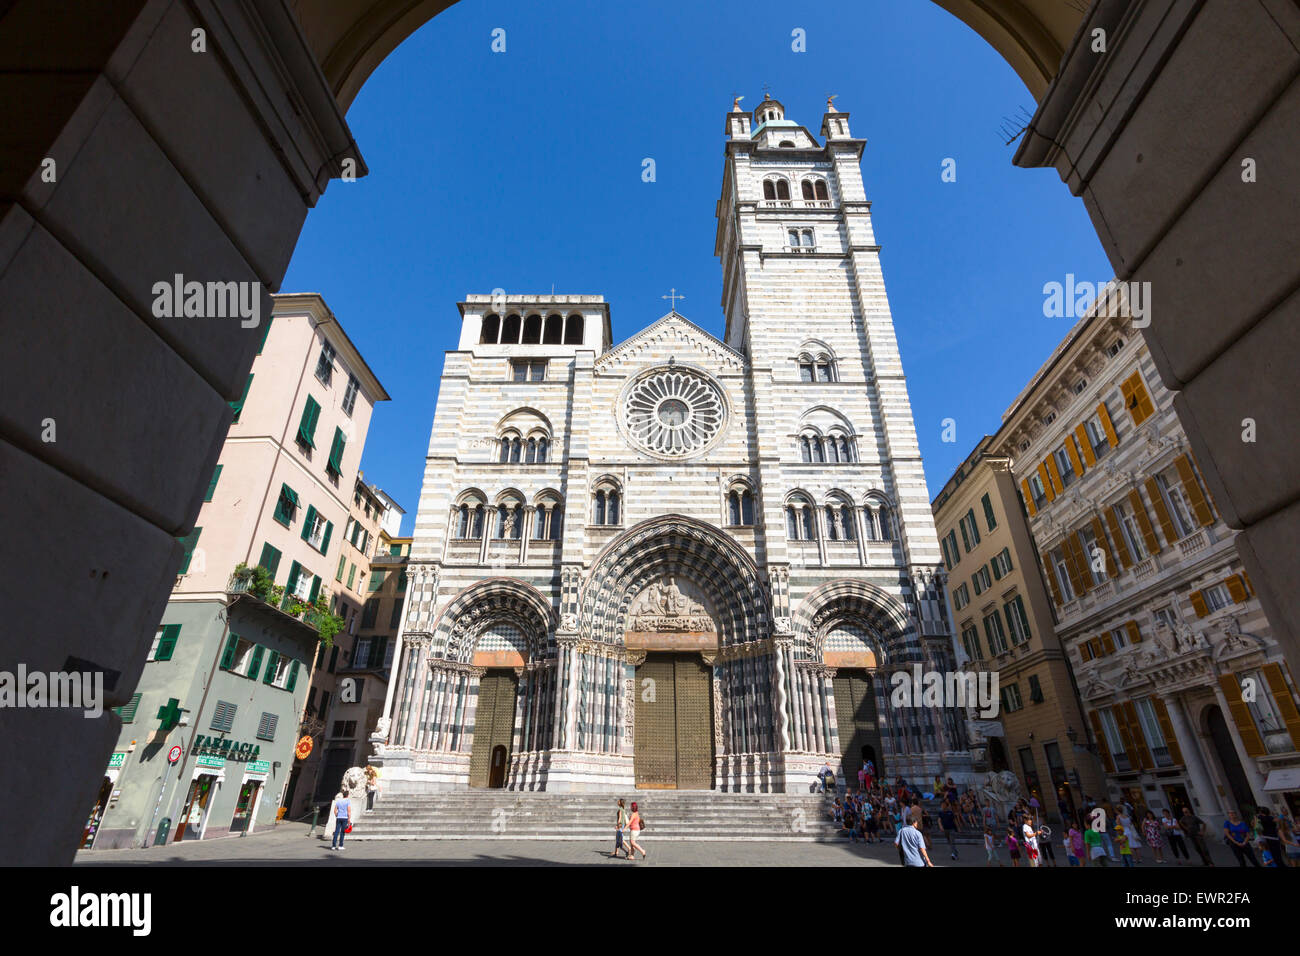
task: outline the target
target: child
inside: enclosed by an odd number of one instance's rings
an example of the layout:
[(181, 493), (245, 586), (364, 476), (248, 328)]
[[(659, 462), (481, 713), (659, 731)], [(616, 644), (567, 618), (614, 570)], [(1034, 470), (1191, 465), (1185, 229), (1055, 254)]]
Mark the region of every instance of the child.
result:
[(1084, 834), (1084, 838), (1090, 861), (1102, 866), (1106, 865), (1107, 857), (1101, 834), (1098, 830), (1089, 827)]
[(1070, 825), (1070, 851), (1078, 862), (1078, 866), (1088, 866), (1088, 858), (1084, 853), (1084, 845), (1083, 834), (1079, 832), (1079, 828), (1072, 823)]
[(1269, 847), (1268, 841), (1262, 838), (1258, 840), (1257, 846), (1260, 851), (1262, 866), (1267, 868), (1272, 867), (1278, 867), (1278, 863), (1274, 857), (1272, 850)]
[(1068, 865), (1072, 867), (1076, 867), (1080, 865), (1079, 860), (1074, 850), (1072, 839), (1073, 827), (1071, 830), (1066, 832), (1062, 841), (1067, 855)]
[(1117, 824), (1114, 829), (1114, 843), (1118, 850), (1124, 867), (1132, 867), (1134, 866), (1132, 849), (1125, 828), (1121, 825)]
[(1020, 858), (1019, 842), (1016, 836), (1014, 826), (1008, 826), (1006, 834), (1006, 842), (1013, 867), (1018, 867)]
[(996, 861), (999, 868), (1003, 865), (998, 857), (997, 847), (991, 827), (984, 826), (984, 845), (986, 852), (986, 866), (990, 866)]

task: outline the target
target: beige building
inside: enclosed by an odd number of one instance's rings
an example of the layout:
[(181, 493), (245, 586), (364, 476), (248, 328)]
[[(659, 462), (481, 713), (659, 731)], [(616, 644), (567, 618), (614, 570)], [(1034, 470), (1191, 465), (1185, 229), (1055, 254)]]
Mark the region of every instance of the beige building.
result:
[[(333, 558), (344, 551), (342, 532), (374, 403), (389, 398), (319, 295), (278, 295), (240, 399), (232, 403), (233, 422), (205, 491), (195, 530), (181, 541), (184, 553), (135, 693), (117, 712), (123, 727), (83, 833), (82, 846), (104, 848), (238, 835), (272, 823), (291, 793), (295, 747), (321, 640), (316, 620), (302, 607), (324, 596), (334, 610), (344, 606), (330, 596)], [(261, 582), (239, 566), (261, 566), (271, 573), (271, 582)], [(166, 757), (173, 745), (182, 749), (173, 767)]]
[[(302, 724), (302, 733), (313, 738), (313, 749), (307, 758), (296, 763), (288, 800), (291, 817), (303, 815), (314, 801), (329, 800), (347, 768), (357, 765), (365, 754), (354, 754), (354, 748), (331, 745), (331, 730), (338, 719), (334, 714), (335, 706), (346, 707), (359, 698), (357, 691), (366, 689), (365, 681), (354, 678), (352, 687), (341, 688), (341, 678), (355, 666), (359, 630), (365, 618), (372, 560), (386, 550), (384, 527), (390, 513), (400, 522), (402, 510), (390, 498), (366, 482), (362, 473), (357, 474), (331, 583), (333, 612), (344, 620), (344, 625), (332, 648), (319, 648)], [(364, 739), (368, 731), (364, 722), (352, 735)], [(323, 772), (327, 751), (335, 755), (327, 772)], [(340, 690), (350, 701), (340, 701)]]
[(1056, 634), (1053, 614), (1008, 458), (991, 453), (994, 439), (986, 435), (935, 497), (933, 507), (948, 578), (948, 590), (963, 668), (996, 672), (999, 683), (999, 717), (995, 720), (972, 719), (969, 725), (976, 741), (976, 769), (1014, 772), (1028, 795), (1036, 797), (1053, 817), (1062, 802), (1071, 812), (1082, 808), (1082, 796), (1105, 794), (1104, 778), (1096, 757), (1086, 748), (1087, 736), (1070, 669)]
[(1272, 805), (1300, 812), (1300, 717), (1291, 676), (1228, 529), (1210, 496), (1148, 349), (1123, 309), (1094, 306), (1066, 337), (1010, 408), (989, 452), (1012, 461), (1058, 621), (1057, 634), (1068, 653), (1099, 754), (1109, 774), (1110, 795), (1157, 808), (1187, 804), (1208, 820), (1219, 820), (1231, 808)]

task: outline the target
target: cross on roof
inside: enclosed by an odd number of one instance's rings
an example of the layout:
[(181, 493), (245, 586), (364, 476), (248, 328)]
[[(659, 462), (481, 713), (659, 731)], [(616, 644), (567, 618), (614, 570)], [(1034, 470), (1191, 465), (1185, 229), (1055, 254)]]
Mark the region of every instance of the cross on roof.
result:
[(677, 294), (675, 288), (670, 289), (670, 294), (661, 296), (661, 298), (670, 300), (671, 311), (675, 313), (675, 303), (677, 299), (684, 299), (685, 295)]

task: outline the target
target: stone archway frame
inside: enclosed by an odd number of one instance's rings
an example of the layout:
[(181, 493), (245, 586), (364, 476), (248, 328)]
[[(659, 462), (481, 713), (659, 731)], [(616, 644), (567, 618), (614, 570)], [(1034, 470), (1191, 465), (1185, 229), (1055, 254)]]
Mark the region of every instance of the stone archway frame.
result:
[(680, 514), (671, 514), (644, 521), (615, 538), (599, 554), (579, 595), (579, 632), (584, 638), (601, 643), (622, 645), (631, 603), (648, 582), (668, 573), (690, 581), (704, 593), (715, 618), (719, 646), (749, 643), (769, 638), (772, 618), (770, 606), (758, 569), (751, 558), (735, 540), (709, 524)]
[(434, 623), (430, 656), (470, 665), (481, 634), (489, 625), (504, 622), (517, 627), (526, 637), (528, 653), (526, 661), (554, 656), (557, 615), (550, 602), (535, 587), (513, 578), (496, 577), (482, 580), (460, 591), (444, 606)]
[(806, 596), (794, 612), (792, 621), (795, 638), (796, 662), (825, 664), (824, 640), (833, 624), (843, 621), (863, 625), (880, 639), (875, 670), (882, 670), (886, 663), (893, 666), (923, 662), (925, 657), (915, 625), (909, 618), (901, 602), (877, 585), (862, 580), (842, 579), (821, 585)]

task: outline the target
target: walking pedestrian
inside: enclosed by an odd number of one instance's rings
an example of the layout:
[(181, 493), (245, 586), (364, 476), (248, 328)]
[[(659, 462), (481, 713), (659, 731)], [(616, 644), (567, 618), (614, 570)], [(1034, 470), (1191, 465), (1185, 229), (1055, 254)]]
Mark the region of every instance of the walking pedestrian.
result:
[(1022, 843), (1024, 847), (1026, 856), (1031, 867), (1040, 867), (1039, 840), (1040, 830), (1034, 825), (1031, 817), (1027, 814), (1023, 817), (1022, 828)]
[(1170, 810), (1166, 808), (1163, 810), (1160, 822), (1163, 836), (1168, 842), (1173, 857), (1178, 865), (1183, 865), (1183, 860), (1190, 860), (1183, 834), (1179, 824), (1174, 818)]
[(616, 831), (616, 840), (614, 849), (610, 856), (616, 859), (620, 849), (624, 850), (625, 854), (630, 858), (630, 851), (625, 844), (624, 833), (627, 823), (627, 814), (624, 799), (620, 798), (617, 802)]
[(1229, 810), (1227, 819), (1224, 824), (1224, 832), (1225, 840), (1235, 856), (1240, 867), (1245, 867), (1248, 861), (1252, 866), (1259, 867), (1260, 863), (1256, 857), (1250, 844), (1250, 829), (1236, 810)]
[(951, 859), (958, 860), (958, 854), (955, 842), (957, 827), (956, 817), (951, 802), (945, 802), (939, 814), (942, 829), (946, 840), (951, 852)]
[(917, 867), (933, 867), (926, 849), (926, 840), (920, 829), (921, 823), (920, 814), (915, 814), (910, 825), (904, 827), (896, 838), (904, 866)]
[(637, 802), (631, 802), (631, 814), (628, 824), (629, 842), (627, 850), (629, 860), (633, 859), (634, 852), (639, 851), (643, 859), (647, 856), (646, 852), (640, 845), (638, 841), (639, 836), (645, 828), (645, 824), (639, 812)]
[(986, 852), (986, 866), (991, 866), (995, 861), (999, 867), (1003, 866), (999, 857), (995, 838), (991, 827), (985, 825), (984, 830), (984, 845)]
[(1006, 832), (1005, 841), (1007, 845), (1010, 858), (1013, 866), (1018, 868), (1021, 855), (1019, 847), (1019, 842), (1016, 835), (1014, 826), (1008, 825)]
[(339, 790), (331, 805), (329, 817), (335, 821), (335, 827), (330, 849), (342, 851), (346, 830), (350, 826), (352, 818), (351, 801)]
[(1208, 866), (1214, 866), (1206, 845), (1205, 838), (1206, 825), (1202, 819), (1194, 814), (1189, 806), (1184, 804), (1179, 822), (1181, 831), (1197, 851), (1203, 865)]

